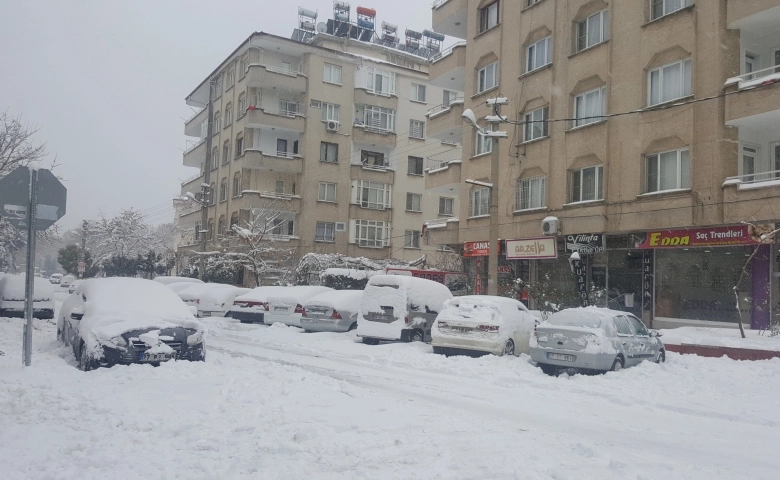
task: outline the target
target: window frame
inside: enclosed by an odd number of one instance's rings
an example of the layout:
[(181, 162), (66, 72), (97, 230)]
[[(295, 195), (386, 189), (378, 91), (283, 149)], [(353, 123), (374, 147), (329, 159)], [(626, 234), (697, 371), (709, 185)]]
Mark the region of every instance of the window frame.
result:
[[(549, 137), (549, 124), (547, 121), (549, 118), (549, 105), (535, 109), (524, 114), (523, 141), (528, 142)], [(542, 123), (540, 135), (536, 136), (533, 133), (537, 123)], [(542, 119), (534, 119), (537, 113), (540, 113)], [(531, 133), (530, 138), (529, 137), (529, 132)]]
[(241, 177), (242, 177), (240, 173), (236, 173), (233, 178), (233, 193), (232, 198), (236, 198), (240, 196), (242, 192)]
[[(475, 151), (475, 156), (485, 155), (491, 153), (492, 153), (493, 143), (493, 138), (482, 134), (479, 131), (475, 132), (476, 136)], [(492, 131), (495, 125), (491, 124), (482, 129)]]
[[(414, 102), (426, 103), (427, 92), (426, 85), (422, 84), (412, 83), (412, 91), (410, 100)], [(422, 95), (419, 94), (422, 93)]]
[[(335, 222), (322, 222), (318, 221), (315, 225), (315, 242), (324, 242), (331, 243), (335, 242)], [(321, 230), (324, 233), (320, 234)]]
[[(659, 193), (668, 191), (672, 191), (690, 189), (690, 147), (670, 150), (645, 155), (645, 193)], [(671, 153), (676, 152), (676, 187), (661, 189), (661, 181), (662, 155)], [(656, 189), (651, 189), (650, 184), (650, 162), (654, 157), (657, 164), (655, 175), (656, 185)], [(688, 153), (684, 161), (687, 162), (688, 175), (683, 175), (683, 157), (682, 152)], [(683, 181), (687, 178), (687, 185), (683, 185)]]
[(425, 121), (410, 119), (409, 132), (409, 138), (420, 139), (425, 139)]
[[(516, 180), (515, 194), (515, 212), (519, 212), (546, 208), (546, 175), (538, 175), (531, 177), (520, 178)], [(536, 191), (534, 192), (532, 182), (539, 182), (540, 186), (536, 186)], [(534, 193), (539, 194), (537, 198), (530, 198)], [(528, 201), (528, 205), (523, 203)]]
[[(422, 176), (424, 173), (424, 161), (423, 157), (408, 156), (408, 162), (407, 175), (413, 175)], [(419, 165), (419, 168), (412, 169), (413, 165), (416, 167)]]
[[(575, 96), (574, 101), (574, 123), (573, 128), (581, 127), (606, 120), (607, 110), (607, 104), (606, 86), (602, 86), (600, 87), (583, 92)], [(599, 92), (599, 99), (600, 113), (593, 115), (581, 112), (588, 105), (581, 105), (587, 101), (587, 96), (595, 92)]]
[[(390, 237), (389, 233), (390, 229), (390, 223), (382, 221), (368, 220), (361, 220), (359, 219), (355, 221), (355, 242), (358, 246), (366, 248), (385, 248), (389, 246)], [(373, 230), (374, 234), (373, 240), (367, 235), (363, 237), (362, 233), (368, 234), (369, 229)], [(365, 229), (365, 232), (361, 231)]]
[[(545, 37), (534, 42), (526, 47), (526, 73), (530, 73), (551, 64), (552, 62), (552, 34)], [(537, 53), (540, 44), (544, 44), (545, 50), (545, 63), (536, 65)], [(531, 64), (533, 59), (533, 65)]]
[[(339, 145), (338, 143), (328, 142), (321, 141), (320, 154), (320, 162), (331, 163), (338, 163), (338, 155)], [(328, 160), (330, 150), (336, 150), (333, 156), (333, 160)], [(334, 146), (335, 148), (330, 149)]]
[[(609, 36), (608, 13), (608, 9), (604, 9), (591, 15), (576, 23), (575, 52), (580, 52), (601, 44), (608, 40)], [(599, 18), (599, 40), (594, 43), (590, 43), (590, 35), (591, 19), (598, 16)], [(584, 38), (584, 45), (580, 43)]]
[(478, 25), (478, 34), (483, 33), (499, 25), (500, 23), (500, 0), (497, 0), (483, 7), (479, 8)]
[(233, 158), (237, 158), (244, 154), (244, 149), (243, 145), (244, 141), (243, 135), (239, 135), (236, 139), (234, 146), (235, 150), (235, 157)]
[(227, 201), (228, 197), (228, 186), (227, 177), (223, 177), (220, 183), (219, 201), (222, 202)]
[[(385, 70), (374, 67), (366, 67), (366, 90), (367, 92), (382, 96), (394, 96), (396, 93), (396, 84), (397, 80), (395, 71)], [(377, 89), (377, 78), (381, 78), (379, 85), (380, 88)], [(384, 89), (386, 85), (388, 89)]]
[[(439, 204), (438, 215), (443, 216), (454, 216), (454, 197), (439, 197)], [(447, 205), (449, 205), (449, 212), (447, 212)]]
[[(325, 62), (323, 66), (323, 82), (335, 85), (342, 85), (342, 67), (339, 65), (332, 64)], [(333, 80), (334, 72), (337, 72), (337, 80)], [(330, 69), (330, 74), (328, 73)]]
[(474, 187), (469, 192), (469, 218), (475, 218), (489, 216), (490, 212), (490, 196), (491, 192), (489, 187)]
[[(477, 72), (477, 94), (483, 93), (499, 86), (498, 62), (494, 62), (481, 68)], [(488, 85), (487, 81), (488, 79), (488, 69), (491, 69), (493, 77), (494, 82), (492, 85)]]
[[(422, 213), (422, 194), (415, 193), (411, 192), (407, 192), (406, 197), (406, 211), (409, 212)], [(414, 208), (415, 199), (417, 202), (417, 209)]]
[[(689, 96), (693, 94), (693, 73), (692, 58), (691, 56), (654, 68), (648, 70), (647, 75), (647, 106), (650, 107), (678, 100)], [(680, 65), (680, 70), (679, 85), (680, 95), (672, 98), (662, 98), (664, 92), (665, 80), (664, 69), (675, 65)], [(653, 74), (658, 72), (658, 101), (653, 102)]]
[[(386, 132), (395, 132), (396, 110), (384, 107), (370, 105), (366, 105), (364, 108), (364, 126), (373, 129)], [(375, 117), (379, 119), (379, 124), (383, 124), (387, 126), (376, 126), (373, 120)], [(369, 116), (370, 116), (373, 121), (369, 122)]]
[(418, 230), (405, 230), (404, 237), (404, 249), (421, 249), (420, 242), (421, 232)]
[[(381, 167), (389, 167), (389, 158), (382, 152), (378, 152), (365, 150), (361, 150), (361, 165), (367, 165)], [(368, 160), (370, 158), (382, 159), (382, 165), (378, 165), (375, 163), (369, 163)]]
[(231, 144), (229, 140), (226, 140), (223, 144), (222, 160), (223, 164), (228, 164), (230, 160), (231, 156), (230, 157), (231, 151)]
[[(604, 199), (603, 190), (603, 177), (604, 165), (593, 165), (586, 167), (571, 171), (571, 188), (570, 193), (571, 203), (595, 201), (600, 201)], [(595, 182), (594, 187), (594, 198), (584, 198), (585, 181), (583, 181), (586, 170), (590, 170), (593, 169)]]
[[(384, 211), (391, 208), (392, 185), (386, 183), (363, 180), (357, 180), (357, 200), (358, 204), (361, 208)], [(374, 201), (371, 200), (371, 191), (375, 192), (374, 197)]]
[(322, 122), (327, 122), (332, 121), (340, 124), (340, 105), (322, 102)]
[(337, 203), (337, 184), (330, 182), (319, 182), (318, 187), (318, 194), (317, 201), (320, 202), (333, 203)]
[[(657, 20), (664, 17), (688, 7), (692, 5), (692, 0), (679, 0), (680, 6), (673, 10), (668, 10), (667, 7), (671, 0), (650, 0), (650, 13), (651, 21)], [(656, 15), (656, 7), (659, 3), (661, 8), (661, 13), (658, 15)]]

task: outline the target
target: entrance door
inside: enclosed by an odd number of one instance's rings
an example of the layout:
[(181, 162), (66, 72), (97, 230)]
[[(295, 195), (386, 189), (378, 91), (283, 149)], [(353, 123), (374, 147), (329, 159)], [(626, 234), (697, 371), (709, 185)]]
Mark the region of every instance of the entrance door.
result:
[(287, 140), (285, 139), (277, 139), (277, 155), (280, 156), (287, 156)]

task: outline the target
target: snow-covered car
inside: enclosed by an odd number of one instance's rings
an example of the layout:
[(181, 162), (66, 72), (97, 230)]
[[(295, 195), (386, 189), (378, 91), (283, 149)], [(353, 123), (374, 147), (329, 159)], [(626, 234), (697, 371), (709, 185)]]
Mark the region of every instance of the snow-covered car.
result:
[(197, 307), (198, 317), (216, 316), (225, 316), (231, 309), (235, 297), (250, 292), (249, 288), (231, 287), (227, 288), (215, 288), (207, 289), (200, 298)]
[(303, 313), (303, 305), (307, 300), (316, 295), (327, 292), (331, 292), (336, 291), (328, 287), (318, 286), (291, 286), (275, 292), (268, 296), (267, 307), (264, 317), (264, 323), (268, 325), (279, 322), (287, 325), (301, 327), (300, 321)]
[(60, 273), (53, 273), (49, 278), (50, 283), (53, 284), (59, 285), (61, 282), (63, 275)]
[(177, 293), (196, 284), (191, 282), (174, 282), (176, 283), (172, 283), (164, 284), (166, 287)]
[(268, 296), (289, 287), (275, 286), (262, 286), (257, 287), (242, 295), (236, 297), (233, 302), (230, 312), (230, 317), (238, 320), (242, 323), (264, 323), (264, 316), (267, 310), (267, 304)]
[(80, 280), (75, 280), (69, 285), (68, 290), (68, 292), (72, 294), (81, 282)]
[(537, 326), (530, 342), (530, 357), (545, 373), (555, 374), (562, 370), (573, 369), (591, 371), (616, 371), (626, 367), (634, 366), (644, 360), (650, 360), (660, 363), (665, 361), (665, 348), (659, 338), (660, 334), (657, 330), (648, 330), (642, 322), (630, 313), (595, 307), (565, 309), (555, 313), (545, 322)]
[[(11, 317), (24, 317), (26, 295), (25, 290), (26, 285), (25, 276), (8, 274), (0, 278), (0, 316)], [(38, 277), (34, 277), (33, 289), (34, 287), (33, 317), (40, 319), (50, 319), (54, 318), (54, 288), (48, 279)]]
[(188, 287), (175, 292), (187, 306), (197, 307), (203, 295), (210, 289), (227, 288), (233, 288), (233, 285), (214, 283), (193, 283)]
[(205, 360), (204, 327), (174, 293), (158, 282), (134, 278), (101, 278), (85, 280), (63, 303), (58, 317), (57, 330), (59, 340), (72, 347), (80, 369), (89, 370), (102, 366), (111, 366), (117, 364), (146, 363), (156, 364), (173, 359), (197, 361)]
[(196, 278), (185, 277), (177, 276), (157, 276), (152, 280), (166, 285), (170, 284), (187, 282), (188, 283), (196, 283), (200, 284), (205, 282)]
[(357, 328), (357, 319), (360, 309), (363, 290), (341, 290), (337, 291), (321, 293), (307, 300), (303, 305), (303, 313), (299, 323), (306, 331), (319, 332), (347, 332)]
[(505, 297), (480, 295), (457, 297), (447, 301), (432, 326), (431, 332), (433, 352), (447, 355), (459, 353), (484, 352), (496, 355), (517, 355), (529, 352), (529, 341), (538, 319), (519, 301)]
[(76, 279), (76, 277), (72, 275), (65, 275), (64, 277), (63, 275), (61, 282), (60, 281), (60, 286), (66, 288), (70, 286), (72, 282)]
[(445, 302), (453, 297), (449, 289), (441, 283), (420, 278), (396, 275), (376, 275), (370, 278), (361, 299), (361, 311), (358, 319), (357, 334), (364, 343), (376, 345), (381, 341), (426, 341), (430, 339), (431, 327), (437, 315), (442, 309)]

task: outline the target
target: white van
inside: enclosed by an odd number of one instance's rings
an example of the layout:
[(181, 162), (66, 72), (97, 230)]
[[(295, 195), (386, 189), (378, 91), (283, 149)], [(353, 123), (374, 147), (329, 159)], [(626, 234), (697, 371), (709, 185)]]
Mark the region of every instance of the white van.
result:
[(53, 273), (49, 278), (50, 283), (59, 285), (60, 284), (63, 277), (63, 274), (59, 273)]
[(431, 326), (446, 301), (453, 297), (448, 288), (440, 283), (419, 278), (395, 275), (375, 275), (369, 279), (361, 300), (361, 311), (358, 317), (357, 336), (362, 338), (364, 343), (376, 345), (381, 341), (430, 341)]

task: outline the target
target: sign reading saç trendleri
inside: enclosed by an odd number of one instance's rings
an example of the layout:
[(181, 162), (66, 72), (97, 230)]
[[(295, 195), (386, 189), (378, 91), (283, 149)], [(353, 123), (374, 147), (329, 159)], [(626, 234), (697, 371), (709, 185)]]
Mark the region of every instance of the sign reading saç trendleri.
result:
[(565, 249), (566, 253), (569, 254), (576, 252), (585, 254), (600, 253), (605, 251), (605, 234), (575, 234), (566, 236)]
[(646, 249), (691, 247), (749, 245), (767, 243), (761, 236), (772, 231), (771, 225), (738, 225), (734, 226), (714, 227), (693, 229), (663, 230), (647, 232), (645, 237), (637, 239), (635, 243), (635, 248)]
[(557, 258), (556, 237), (541, 237), (512, 240), (506, 240), (506, 259), (548, 259)]

